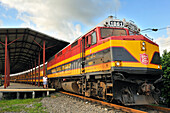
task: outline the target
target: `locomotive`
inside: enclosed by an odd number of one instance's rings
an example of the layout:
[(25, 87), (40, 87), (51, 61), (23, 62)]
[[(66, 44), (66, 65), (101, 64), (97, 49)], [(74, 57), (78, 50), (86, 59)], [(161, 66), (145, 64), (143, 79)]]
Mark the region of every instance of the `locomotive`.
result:
[[(67, 91), (80, 94), (89, 97), (93, 97), (105, 100), (111, 102), (117, 102), (126, 105), (140, 105), (156, 103), (157, 104), (158, 102), (160, 91), (157, 86), (157, 85), (161, 79), (162, 69), (160, 63), (159, 46), (154, 42), (147, 37), (140, 34), (140, 29), (132, 22), (126, 22), (125, 18), (124, 20), (115, 19), (111, 15), (85, 34), (77, 39), (71, 44), (64, 48), (51, 58), (49, 60), (46, 67), (46, 74), (49, 79), (49, 85), (56, 89), (63, 89)], [(33, 75), (30, 73), (28, 77), (22, 80), (29, 82), (29, 78)]]

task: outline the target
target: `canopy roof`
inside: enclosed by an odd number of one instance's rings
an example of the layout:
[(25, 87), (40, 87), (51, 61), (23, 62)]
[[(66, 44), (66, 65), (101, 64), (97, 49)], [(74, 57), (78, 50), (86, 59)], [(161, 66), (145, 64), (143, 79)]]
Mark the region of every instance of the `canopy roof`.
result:
[(46, 61), (55, 54), (69, 44), (68, 42), (61, 40), (55, 38), (39, 32), (31, 29), (29, 28), (0, 28), (0, 73), (4, 74), (5, 54), (5, 40), (7, 36), (7, 41), (8, 45), (7, 48), (9, 56), (10, 66), (10, 72), (12, 73), (16, 73), (21, 72), (27, 70), (31, 68), (32, 64), (34, 65), (36, 60), (37, 63), (36, 64), (38, 64), (38, 56), (40, 51), (41, 61), (41, 65), (43, 61), (43, 44), (44, 40), (46, 45), (45, 55), (45, 59)]

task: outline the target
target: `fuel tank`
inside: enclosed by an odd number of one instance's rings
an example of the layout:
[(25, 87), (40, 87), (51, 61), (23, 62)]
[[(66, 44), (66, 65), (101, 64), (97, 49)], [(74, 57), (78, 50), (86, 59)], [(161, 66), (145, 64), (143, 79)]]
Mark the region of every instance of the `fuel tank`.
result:
[(78, 87), (77, 82), (73, 81), (74, 82), (66, 82), (62, 83), (62, 87), (64, 90), (76, 93), (78, 93)]

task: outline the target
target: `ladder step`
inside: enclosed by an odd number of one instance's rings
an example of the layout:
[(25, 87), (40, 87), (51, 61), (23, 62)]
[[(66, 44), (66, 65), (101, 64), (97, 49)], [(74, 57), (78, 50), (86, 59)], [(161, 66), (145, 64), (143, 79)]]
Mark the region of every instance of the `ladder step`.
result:
[(114, 96), (113, 95), (112, 93), (106, 93), (106, 95), (110, 96)]

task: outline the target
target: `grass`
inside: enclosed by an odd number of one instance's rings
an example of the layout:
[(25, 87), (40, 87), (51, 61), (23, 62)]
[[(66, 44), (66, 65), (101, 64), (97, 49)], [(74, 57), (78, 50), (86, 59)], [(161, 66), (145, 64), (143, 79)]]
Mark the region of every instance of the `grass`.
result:
[(34, 99), (22, 99), (6, 100), (0, 100), (0, 113), (3, 112), (20, 112), (22, 111), (30, 113), (46, 113), (46, 110), (43, 106), (42, 108), (42, 103), (40, 102), (42, 98), (38, 98)]

